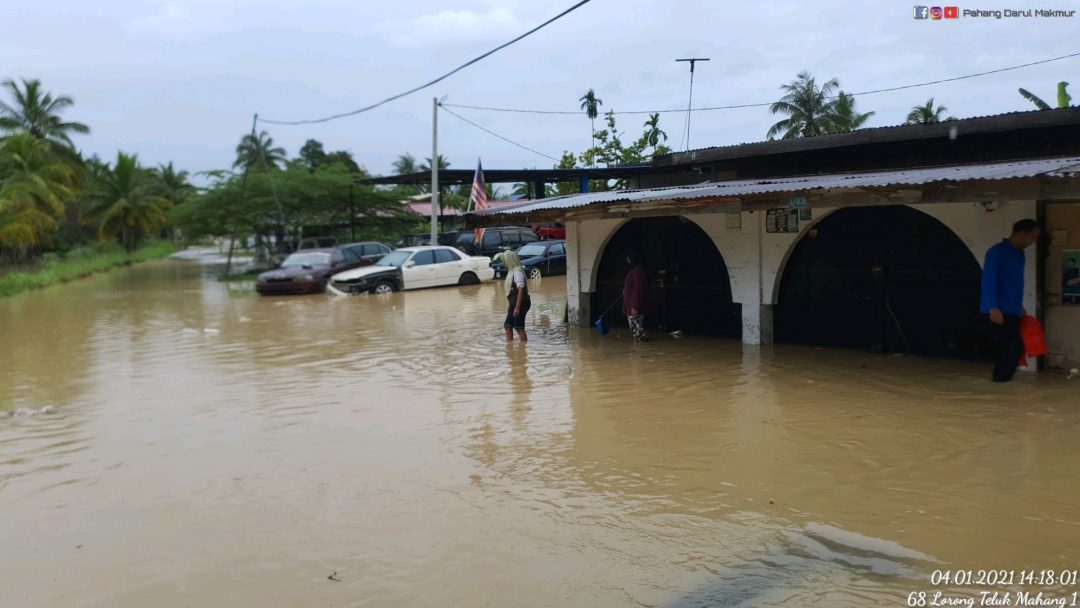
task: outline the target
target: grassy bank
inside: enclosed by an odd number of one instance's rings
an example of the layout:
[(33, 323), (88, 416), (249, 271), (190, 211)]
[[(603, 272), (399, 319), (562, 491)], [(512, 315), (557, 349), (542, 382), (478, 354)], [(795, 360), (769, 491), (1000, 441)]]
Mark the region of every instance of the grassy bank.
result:
[(170, 242), (154, 241), (144, 245), (129, 255), (118, 245), (112, 244), (74, 250), (65, 257), (47, 261), (33, 270), (11, 272), (0, 277), (0, 297), (6, 297), (29, 290), (66, 282), (109, 270), (113, 268), (164, 257), (174, 252), (175, 248)]

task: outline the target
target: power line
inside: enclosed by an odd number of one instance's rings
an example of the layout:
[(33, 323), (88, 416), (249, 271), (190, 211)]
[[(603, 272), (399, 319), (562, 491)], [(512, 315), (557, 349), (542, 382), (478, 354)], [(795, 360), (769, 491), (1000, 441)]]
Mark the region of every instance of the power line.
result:
[(494, 132), (446, 108), (444, 104), (440, 104), (444, 111), (469, 124), (485, 132), (506, 142), (523, 149), (556, 162), (560, 162), (560, 160), (516, 142)]
[(536, 32), (591, 1), (592, 0), (581, 0), (569, 8), (519, 36), (483, 54), (424, 84), (359, 109), (322, 118), (305, 120), (287, 121), (260, 119), (263, 123), (283, 125), (297, 125), (321, 123), (362, 113), (376, 108), (390, 102), (432, 86), (460, 71), (513, 44)]
[[(943, 79), (886, 88), (851, 93), (847, 95), (867, 95), (915, 88), (956, 81), (999, 73), (1053, 62), (1080, 56), (1080, 51), (1066, 55), (998, 69)], [(515, 113), (564, 115), (584, 115), (584, 111), (562, 111), (507, 108), (458, 104), (443, 104), (443, 108), (448, 107), (487, 111)], [(692, 108), (692, 111), (709, 111), (772, 106), (774, 102), (740, 104)], [(614, 115), (639, 115), (659, 113), (687, 113), (687, 108), (673, 109), (622, 111), (615, 111)], [(834, 99), (840, 97), (836, 95), (827, 98)]]

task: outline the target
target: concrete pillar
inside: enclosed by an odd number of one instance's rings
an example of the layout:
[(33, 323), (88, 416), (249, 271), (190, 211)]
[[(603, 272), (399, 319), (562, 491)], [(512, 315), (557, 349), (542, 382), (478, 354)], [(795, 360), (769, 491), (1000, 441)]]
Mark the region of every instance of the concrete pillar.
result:
[(742, 343), (749, 345), (773, 344), (773, 305), (769, 304), (743, 303), (741, 307), (742, 311)]
[[(583, 277), (583, 273), (591, 272), (591, 261), (583, 259), (581, 246), (582, 228), (581, 221), (566, 222), (567, 278), (568, 318), (571, 326), (586, 327), (590, 324), (591, 310), (591, 294), (583, 290), (589, 287), (587, 277)], [(588, 267), (583, 269), (583, 265)]]

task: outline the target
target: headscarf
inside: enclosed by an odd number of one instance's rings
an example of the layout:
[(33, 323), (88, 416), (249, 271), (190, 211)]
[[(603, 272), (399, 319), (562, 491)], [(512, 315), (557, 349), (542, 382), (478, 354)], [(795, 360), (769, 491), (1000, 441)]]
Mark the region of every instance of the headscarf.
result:
[(507, 250), (499, 253), (495, 256), (495, 260), (500, 261), (506, 266), (508, 270), (504, 285), (507, 292), (511, 291), (513, 287), (514, 277), (515, 271), (519, 270), (524, 272), (523, 266), (517, 253), (511, 250)]

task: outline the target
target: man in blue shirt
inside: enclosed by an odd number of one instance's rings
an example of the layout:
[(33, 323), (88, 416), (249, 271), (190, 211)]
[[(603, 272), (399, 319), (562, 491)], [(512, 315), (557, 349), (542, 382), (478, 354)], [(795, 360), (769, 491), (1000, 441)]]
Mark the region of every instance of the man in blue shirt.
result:
[(992, 379), (996, 382), (1006, 382), (1012, 379), (1024, 351), (1024, 345), (1020, 332), (1020, 319), (1025, 313), (1023, 304), (1025, 256), (1024, 250), (1038, 240), (1040, 229), (1035, 220), (1025, 219), (1015, 223), (1010, 237), (989, 248), (986, 253), (981, 281), (981, 312), (987, 314), (990, 322), (994, 364)]

